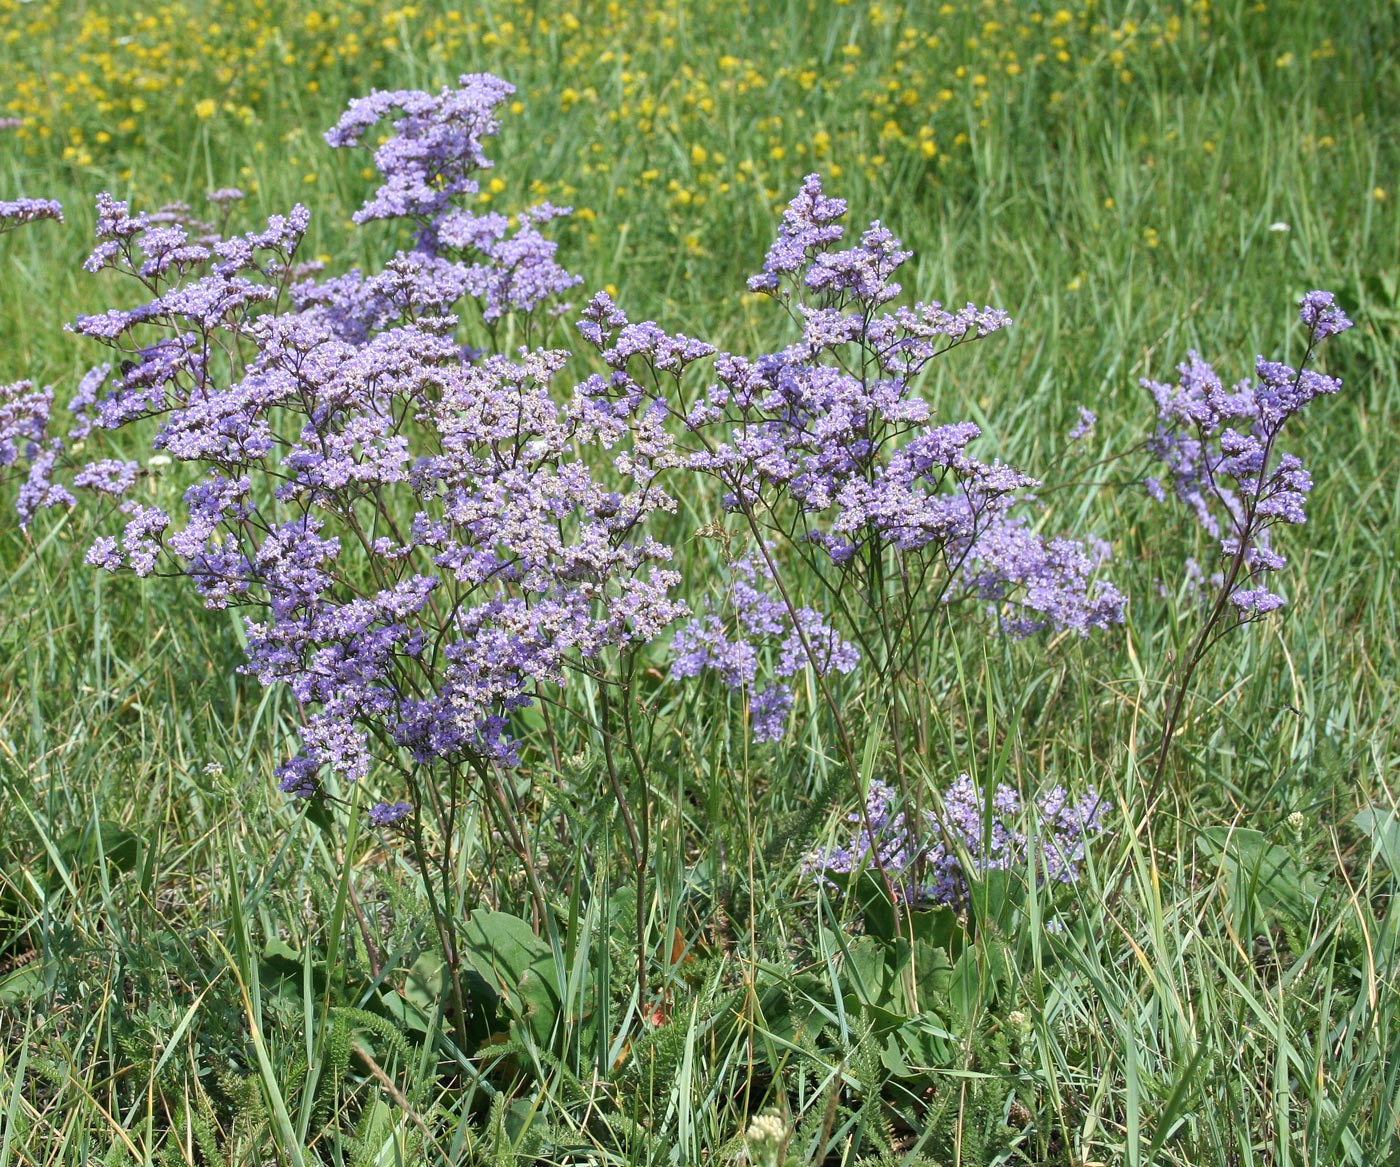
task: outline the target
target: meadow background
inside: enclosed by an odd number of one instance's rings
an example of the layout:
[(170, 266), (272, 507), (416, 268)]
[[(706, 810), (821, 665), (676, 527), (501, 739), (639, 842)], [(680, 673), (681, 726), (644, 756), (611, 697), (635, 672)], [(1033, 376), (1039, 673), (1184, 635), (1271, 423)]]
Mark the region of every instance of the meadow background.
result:
[[(1067, 931), (1050, 943), (1032, 912), (1004, 936), (1007, 970), (969, 988), (977, 1018), (925, 1075), (920, 1123), (901, 1123), (879, 1037), (843, 1008), (844, 953), (811, 943), (821, 903), (799, 863), (814, 839), (830, 838), (855, 800), (820, 714), (782, 745), (752, 746), (722, 700), (698, 708), (659, 672), (652, 697), (671, 743), (651, 807), (657, 862), (648, 920), (665, 1024), (629, 1010), (626, 948), (607, 922), (631, 911), (615, 807), (592, 754), (538, 774), (530, 826), (563, 904), (589, 916), (597, 936), (568, 954), (570, 975), (596, 987), (563, 1036), (445, 1065), (431, 1029), (398, 1024), (377, 1002), (431, 942), (412, 869), (389, 839), (312, 822), (273, 788), (297, 716), (284, 696), (237, 675), (241, 629), (176, 583), (101, 576), (81, 555), (109, 517), (84, 509), (0, 535), (0, 1163), (723, 1162), (786, 1155), (798, 1163), (1379, 1164), (1400, 1158), (1396, 931), (1387, 910), (1400, 862), (1394, 806), (1400, 739), (1396, 330), (1400, 320), (1400, 5), (1262, 2), (577, 4), (88, 3), (0, 0), (0, 118), (0, 197), (58, 197), (68, 222), (35, 224), (0, 239), (0, 376), (70, 388), (99, 355), (62, 325), (123, 293), (82, 270), (100, 189), (149, 209), (230, 185), (246, 190), (245, 228), (301, 200), (313, 210), (309, 249), (335, 270), (380, 262), (395, 243), (388, 229), (349, 226), (372, 176), (320, 139), (351, 97), (489, 70), (518, 86), (480, 201), (509, 211), (546, 197), (578, 209), (552, 228), (564, 263), (640, 318), (747, 353), (783, 341), (782, 315), (744, 289), (803, 174), (818, 170), (857, 224), (878, 217), (917, 252), (902, 281), (917, 297), (1004, 306), (1016, 326), (945, 361), (923, 385), (941, 420), (976, 420), (989, 450), (1045, 480), (1052, 525), (1113, 541), (1112, 579), (1131, 597), (1127, 624), (1102, 634), (1017, 643), (950, 621), (945, 660), (922, 678), (935, 742), (920, 763), (932, 788), (964, 772), (1032, 794), (1049, 780), (1106, 791), (1121, 814), (1093, 851)], [(1137, 378), (1164, 378), (1192, 346), (1231, 377), (1248, 375), (1255, 354), (1297, 357), (1296, 299), (1313, 287), (1331, 289), (1359, 326), (1332, 342), (1323, 364), (1347, 386), (1314, 406), (1288, 440), (1316, 477), (1308, 527), (1284, 532), (1286, 610), (1222, 643), (1199, 672), (1166, 803), (1136, 830), (1172, 667), (1200, 615), (1182, 563), (1212, 551), (1181, 509), (1152, 504), (1140, 487), (1152, 407)], [(692, 596), (717, 576), (716, 545), (693, 534), (722, 515), (683, 507), (671, 532)], [(521, 890), (485, 835), (467, 859), (484, 904), (519, 905)], [(823, 1033), (792, 1036), (774, 1015), (773, 985), (794, 1013), (833, 1010)], [(862, 754), (876, 770), (890, 751), (877, 712), (859, 705)], [(386, 964), (375, 977), (347, 905), (370, 914)], [(781, 1115), (782, 1147), (743, 1136), (765, 1108)], [(1081, 404), (1100, 419), (1087, 443), (1067, 442)]]

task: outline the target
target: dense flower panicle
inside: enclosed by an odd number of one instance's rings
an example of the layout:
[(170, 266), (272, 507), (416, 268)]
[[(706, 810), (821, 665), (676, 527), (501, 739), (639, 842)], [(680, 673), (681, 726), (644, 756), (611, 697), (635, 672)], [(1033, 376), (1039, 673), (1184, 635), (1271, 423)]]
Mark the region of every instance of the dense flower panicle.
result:
[(399, 313), (388, 297), (357, 268), (323, 280), (310, 279), (293, 284), (290, 290), (293, 306), (304, 314), (314, 309), (321, 320), (341, 339), (352, 344), (363, 344), (373, 333), (383, 330), (396, 320)]
[(461, 76), (458, 87), (434, 95), (417, 91), (376, 92), (354, 102), (325, 138), (334, 147), (356, 147), (373, 125), (393, 116), (392, 131), (373, 153), (384, 182), (354, 217), (356, 223), (405, 217), (419, 225), (413, 250), (400, 253), (378, 277), (364, 277), (357, 270), (330, 282), (300, 284), (292, 291), (300, 307), (319, 306), (345, 339), (358, 342), (398, 314), (414, 311), (420, 318), (469, 296), (481, 303), (481, 319), (490, 326), (508, 314), (528, 314), (546, 305), (553, 316), (568, 310), (560, 295), (582, 281), (557, 262), (557, 245), (539, 231), (548, 221), (571, 214), (571, 209), (544, 202), (521, 213), (513, 227), (508, 217), (494, 212), (482, 214), (456, 205), (460, 198), (479, 189), (472, 173), (493, 166), (481, 143), (499, 130), (495, 108), (515, 90), (510, 84), (485, 74)]
[(811, 666), (821, 676), (852, 673), (860, 661), (859, 649), (839, 635), (815, 609), (805, 606), (792, 611), (784, 600), (769, 589), (773, 586), (771, 569), (761, 556), (744, 556), (729, 562), (727, 587), (723, 598), (680, 628), (673, 638), (671, 675), (678, 680), (712, 672), (729, 688), (747, 693), (751, 727), (756, 741), (777, 741), (785, 734), (787, 715), (793, 705), (793, 693), (787, 684), (759, 683), (760, 670), (767, 657), (768, 673), (784, 681)]
[[(1150, 453), (1165, 464), (1174, 493), (1191, 508), (1206, 533), (1220, 541), (1223, 554), (1240, 565), (1233, 575), (1232, 601), (1244, 618), (1280, 608), (1285, 601), (1260, 583), (1266, 573), (1282, 568), (1286, 561), (1271, 548), (1271, 529), (1279, 523), (1304, 524), (1311, 477), (1296, 456), (1282, 452), (1276, 444), (1286, 422), (1317, 397), (1338, 393), (1342, 382), (1307, 367), (1321, 341), (1352, 326), (1329, 292), (1313, 291), (1303, 297), (1298, 311), (1309, 336), (1299, 368), (1257, 357), (1253, 381), (1244, 381), (1227, 390), (1214, 368), (1193, 350), (1178, 367), (1175, 385), (1142, 379), (1157, 407), (1158, 425), (1147, 445)], [(1145, 485), (1153, 498), (1164, 501), (1166, 492), (1159, 480), (1148, 478)]]
[(993, 791), (982, 790), (964, 773), (941, 795), (941, 810), (925, 810), (919, 822), (913, 822), (905, 811), (896, 809), (895, 791), (879, 780), (870, 783), (864, 813), (852, 813), (847, 820), (856, 826), (855, 836), (849, 844), (814, 849), (804, 860), (804, 870), (820, 878), (877, 868), (882, 868), (899, 900), (914, 906), (947, 905), (967, 907), (970, 882), (989, 871), (1019, 868), (1030, 864), (1033, 877), (1067, 884), (1077, 881), (1090, 841), (1103, 832), (1111, 805), (1091, 788), (1075, 802), (1061, 786), (1055, 786), (1036, 797), (1034, 814), (1028, 814), (1018, 792), (1002, 784)]
[[(545, 205), (510, 221), (460, 210), (457, 197), (476, 190), (468, 174), (488, 165), (480, 140), (495, 129), (494, 107), (512, 88), (492, 77), (469, 77), (453, 92), (377, 94), (354, 104), (329, 136), (336, 145), (353, 145), (380, 119), (394, 114), (393, 133), (375, 154), (387, 181), (359, 219), (407, 215), (427, 233), (376, 272), (311, 281), (293, 261), (308, 221), (304, 208), (270, 219), (265, 230), (225, 237), (177, 207), (142, 215), (108, 195), (98, 199), (98, 243), (86, 266), (132, 275), (149, 293), (139, 305), (78, 319), (73, 328), (119, 353), (83, 379), (70, 406), (75, 437), (153, 417), (157, 450), (205, 471), (172, 509), (131, 499), (138, 464), (106, 458), (77, 470), (74, 485), (120, 498), (125, 527), (94, 541), (86, 561), (103, 569), (186, 574), (210, 608), (249, 607), (245, 669), (267, 684), (287, 684), (303, 712), (300, 751), (277, 770), (283, 791), (314, 795), (328, 772), (355, 782), (369, 776), (380, 749), (405, 750), (419, 763), (514, 764), (511, 715), (582, 663), (653, 639), (689, 610), (671, 595), (679, 581), (668, 548), (645, 532), (651, 515), (676, 506), (657, 478), (681, 463), (660, 404), (621, 374), (601, 389), (592, 379), (561, 393), (568, 352), (525, 348), (510, 356), (467, 350), (455, 336), (464, 307), (489, 326), (506, 314), (529, 314), (580, 281), (561, 267), (539, 228), (566, 210)], [(0, 416), (0, 457), (34, 466), (21, 499), (22, 517), (59, 499), (49, 480), (59, 450), (45, 443), (50, 396), (10, 386)], [(625, 342), (676, 365), (699, 355), (693, 345), (649, 335)], [(376, 803), (370, 819), (387, 826), (411, 812), (407, 803)], [(237, 191), (210, 195), (220, 214), (238, 202)]]
[(762, 274), (751, 277), (747, 284), (752, 291), (776, 291), (779, 286), (779, 276), (795, 274), (842, 236), (843, 230), (839, 223), (848, 208), (844, 200), (823, 195), (819, 175), (812, 174), (805, 178), (800, 192), (786, 210), (779, 236), (766, 255)]
[(1300, 320), (1308, 330), (1313, 343), (1351, 328), (1353, 324), (1336, 304), (1334, 296), (1326, 291), (1314, 290), (1304, 295), (1300, 303)]
[(333, 147), (357, 147), (367, 132), (386, 117), (396, 117), (393, 133), (374, 150), (374, 161), (384, 180), (378, 189), (353, 217), (356, 223), (399, 217), (432, 219), (446, 212), (461, 195), (475, 194), (479, 188), (471, 173), (493, 166), (480, 143), (499, 129), (495, 108), (516, 90), (511, 84), (488, 74), (461, 75), (457, 86), (434, 95), (419, 91), (377, 91), (355, 100), (324, 138)]
[(111, 459), (104, 459), (88, 464), (73, 477), (74, 486), (90, 489), (96, 492), (117, 495), (124, 494), (134, 483), (140, 468), (136, 462)]
[[(492, 323), (508, 313), (529, 313), (541, 305), (555, 300), (570, 288), (582, 283), (582, 277), (567, 272), (556, 260), (557, 244), (543, 236), (538, 227), (554, 219), (572, 214), (571, 208), (542, 203), (522, 213), (513, 234), (504, 215), (478, 216), (464, 209), (445, 215), (436, 228), (436, 250), (478, 254), (482, 258), (465, 267), (466, 292), (484, 304), (483, 319)], [(558, 315), (568, 306), (560, 302), (554, 310)]]
[(17, 495), (16, 508), (21, 529), (27, 529), (39, 510), (60, 506), (75, 506), (77, 500), (66, 487), (53, 479), (64, 447), (61, 439), (52, 438), (34, 451), (29, 460), (28, 474)]
[(1232, 603), (1243, 612), (1263, 614), (1281, 608), (1286, 602), (1283, 597), (1271, 592), (1265, 587), (1249, 589), (1237, 589), (1230, 597)]
[(26, 530), (39, 510), (61, 505), (72, 506), (77, 500), (64, 485), (53, 480), (64, 447), (62, 439), (51, 436), (49, 431), (53, 394), (50, 388), (36, 390), (29, 380), (0, 385), (0, 472), (14, 466), (23, 478), (16, 501), (20, 527)]
[(882, 304), (897, 297), (903, 288), (891, 278), (897, 270), (914, 253), (900, 248), (900, 241), (876, 221), (863, 233), (858, 247), (845, 250), (818, 254), (804, 275), (806, 289), (870, 305)]
[(45, 219), (60, 222), (64, 221), (62, 206), (58, 201), (50, 199), (21, 198), (16, 200), (0, 200), (0, 234), (25, 224)]
[[(217, 254), (222, 274), (254, 269), (251, 252), (255, 249), (293, 251), (309, 221), (309, 212), (299, 205), (290, 217), (274, 216), (266, 231), (224, 240), (211, 223), (195, 218), (185, 203), (170, 204), (155, 212), (132, 214), (128, 204), (103, 191), (97, 196), (97, 245), (84, 263), (84, 269), (94, 272), (109, 267), (145, 277), (146, 285), (153, 288), (157, 277), (168, 274), (183, 274), (202, 266)], [(228, 189), (213, 192), (208, 199), (220, 211), (242, 198), (241, 192)]]
[(413, 807), (407, 802), (400, 801), (392, 804), (380, 803), (374, 804), (369, 813), (369, 817), (372, 824), (378, 826), (388, 826), (399, 822), (411, 814)]
[(0, 467), (14, 466), (21, 457), (32, 458), (38, 453), (38, 448), (47, 438), (54, 393), (51, 388), (36, 390), (32, 382), (23, 380), (0, 386)]
[(779, 741), (785, 736), (788, 716), (793, 707), (794, 701), (791, 688), (783, 683), (768, 687), (754, 694), (750, 701), (749, 712), (753, 735), (756, 742), (766, 742)]
[[(1122, 619), (1123, 599), (1111, 586), (1091, 578), (1102, 559), (1065, 539), (1050, 541), (1008, 514), (1037, 483), (1002, 463), (981, 463), (966, 451), (981, 432), (972, 422), (931, 425), (932, 411), (913, 384), (932, 360), (962, 343), (988, 336), (1011, 323), (1002, 310), (970, 304), (954, 312), (935, 302), (887, 309), (901, 290), (893, 278), (910, 255), (882, 224), (871, 224), (854, 248), (840, 250), (845, 202), (824, 196), (818, 175), (809, 175), (784, 216), (782, 228), (751, 288), (783, 298), (803, 328), (800, 342), (756, 358), (721, 353), (714, 362), (717, 379), (680, 420), (701, 445), (689, 455), (688, 467), (720, 479), (730, 508), (775, 510), (790, 502), (802, 512), (806, 538), (843, 569), (858, 570), (882, 552), (943, 558), (951, 576), (969, 577), (981, 597), (1018, 605), (1036, 614), (1036, 619), (1007, 619), (1006, 626), (1023, 633), (1042, 627), (1097, 629)], [(627, 331), (618, 321), (600, 319), (598, 330)]]
[[(20, 529), (27, 530), (39, 510), (59, 506), (74, 506), (77, 500), (67, 487), (53, 479), (64, 451), (63, 440), (49, 433), (54, 392), (48, 387), (37, 390), (29, 380), (0, 384), (0, 472), (14, 467), (13, 476), (23, 479), (15, 498)], [(13, 227), (44, 218), (62, 221), (61, 204), (51, 200), (22, 199), (11, 202), (0, 202), (0, 234)], [(0, 473), (0, 482), (13, 475)]]
[(606, 364), (617, 372), (608, 386), (611, 391), (624, 390), (632, 394), (645, 392), (639, 384), (626, 375), (627, 364), (635, 357), (640, 358), (654, 370), (677, 378), (690, 364), (714, 354), (714, 347), (704, 342), (678, 334), (672, 337), (653, 322), (630, 323), (626, 315), (606, 292), (598, 292), (586, 307), (577, 326), (584, 339), (599, 351)]
[(1045, 629), (1072, 630), (1086, 637), (1092, 629), (1104, 629), (1125, 619), (1126, 597), (1110, 582), (1095, 576), (1111, 550), (1099, 540), (1087, 545), (1064, 538), (1043, 539), (1019, 517), (999, 515), (971, 540), (961, 566), (961, 575), (975, 590), (978, 597), (1016, 614), (1003, 616), (1003, 625), (1013, 636), (1024, 637)]

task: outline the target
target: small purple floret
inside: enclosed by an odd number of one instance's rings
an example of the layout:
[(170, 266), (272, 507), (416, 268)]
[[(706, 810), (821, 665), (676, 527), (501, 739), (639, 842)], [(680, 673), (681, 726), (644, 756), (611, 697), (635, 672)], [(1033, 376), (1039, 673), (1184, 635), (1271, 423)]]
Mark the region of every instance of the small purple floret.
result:
[(390, 804), (378, 803), (373, 806), (369, 813), (370, 822), (375, 826), (384, 827), (398, 823), (412, 813), (412, 807), (410, 803), (401, 801)]

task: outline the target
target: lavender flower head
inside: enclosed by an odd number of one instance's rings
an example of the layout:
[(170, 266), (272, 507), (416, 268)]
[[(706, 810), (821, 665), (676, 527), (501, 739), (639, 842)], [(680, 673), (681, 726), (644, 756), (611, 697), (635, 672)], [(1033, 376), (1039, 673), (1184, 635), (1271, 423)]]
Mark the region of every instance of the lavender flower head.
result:
[[(852, 813), (847, 821), (855, 825), (855, 834), (848, 844), (815, 849), (805, 857), (802, 870), (819, 878), (877, 868), (876, 860), (890, 880), (895, 896), (914, 906), (950, 905), (960, 909), (968, 906), (970, 881), (989, 871), (1021, 868), (1033, 862), (1035, 877), (1068, 884), (1077, 881), (1089, 842), (1103, 832), (1111, 805), (1090, 789), (1076, 802), (1058, 785), (1037, 796), (1034, 815), (1028, 815), (1019, 794), (1005, 784), (988, 793), (963, 774), (943, 793), (941, 812), (927, 809), (916, 823), (897, 807), (895, 793), (889, 785), (875, 780), (869, 786), (864, 814)], [(1026, 830), (1028, 818), (1035, 826), (1034, 833)]]
[(51, 387), (37, 391), (29, 380), (0, 386), (0, 467), (14, 466), (21, 457), (33, 458), (47, 438), (53, 395)]
[(397, 823), (408, 817), (412, 812), (412, 807), (409, 803), (400, 801), (392, 804), (378, 803), (371, 808), (369, 815), (371, 823), (376, 826), (389, 826)]
[[(754, 741), (778, 741), (785, 735), (788, 716), (795, 702), (791, 687), (784, 682), (810, 666), (821, 676), (852, 673), (859, 661), (859, 650), (831, 627), (821, 613), (806, 605), (794, 613), (773, 590), (772, 572), (761, 556), (749, 556), (730, 561), (728, 582), (724, 598), (681, 627), (673, 637), (671, 675), (678, 679), (713, 673), (730, 689), (749, 694), (748, 707)], [(771, 679), (760, 680), (761, 670)]]
[(419, 311), (469, 295), (483, 302), (482, 320), (492, 325), (506, 315), (528, 313), (547, 303), (557, 315), (569, 308), (557, 298), (582, 280), (558, 264), (555, 245), (539, 229), (550, 220), (571, 214), (571, 208), (542, 203), (522, 213), (514, 225), (501, 213), (480, 214), (458, 205), (462, 197), (479, 191), (475, 173), (495, 165), (485, 152), (483, 141), (498, 132), (497, 106), (516, 91), (512, 85), (488, 74), (463, 74), (457, 87), (434, 94), (418, 91), (377, 91), (353, 102), (325, 138), (334, 148), (355, 147), (382, 120), (393, 117), (392, 130), (372, 154), (383, 183), (352, 218), (358, 224), (401, 217), (419, 225), (412, 254), (401, 253), (384, 277), (367, 279), (357, 272), (319, 287), (311, 283), (295, 289), (301, 305), (322, 304), (348, 338), (362, 337), (366, 329), (415, 298)]
[(21, 529), (27, 529), (39, 510), (61, 505), (72, 506), (76, 501), (71, 492), (54, 478), (63, 448), (62, 439), (50, 435), (50, 416), (54, 394), (50, 388), (36, 389), (28, 380), (0, 385), (0, 480), (13, 474), (21, 474), (23, 479), (15, 503)]
[[(1272, 548), (1271, 530), (1279, 524), (1303, 524), (1312, 478), (1297, 457), (1279, 450), (1278, 440), (1286, 423), (1318, 396), (1336, 394), (1342, 382), (1308, 367), (1322, 341), (1352, 326), (1329, 292), (1313, 291), (1304, 296), (1298, 309), (1307, 333), (1305, 352), (1298, 368), (1257, 357), (1254, 377), (1227, 390), (1217, 372), (1193, 350), (1177, 369), (1178, 381), (1171, 385), (1145, 379), (1141, 382), (1156, 402), (1158, 423), (1147, 450), (1166, 466), (1169, 483), (1208, 534), (1218, 540), (1228, 564), (1229, 599), (1245, 620), (1283, 607), (1284, 599), (1266, 587), (1267, 574), (1285, 567), (1286, 560)], [(1159, 481), (1149, 478), (1145, 485), (1154, 498), (1165, 500), (1165, 489)]]
[(1092, 539), (1085, 543), (1063, 538), (1044, 538), (1019, 515), (995, 514), (965, 546), (959, 576), (977, 596), (999, 613), (1003, 629), (1017, 639), (1048, 629), (1073, 631), (1082, 637), (1125, 620), (1127, 597), (1099, 573), (1112, 551), (1106, 542)]
[(447, 210), (459, 196), (476, 193), (479, 187), (470, 174), (493, 165), (481, 147), (481, 140), (498, 132), (497, 105), (516, 91), (512, 85), (489, 74), (461, 75), (457, 87), (433, 95), (419, 91), (377, 91), (351, 102), (345, 114), (325, 136), (331, 147), (357, 146), (365, 134), (386, 116), (397, 115), (393, 134), (375, 150), (374, 160), (385, 181), (354, 216), (355, 223), (398, 217), (432, 218)]
[(16, 200), (0, 200), (0, 235), (25, 224), (41, 220), (64, 221), (62, 206), (58, 201), (50, 199), (21, 198)]

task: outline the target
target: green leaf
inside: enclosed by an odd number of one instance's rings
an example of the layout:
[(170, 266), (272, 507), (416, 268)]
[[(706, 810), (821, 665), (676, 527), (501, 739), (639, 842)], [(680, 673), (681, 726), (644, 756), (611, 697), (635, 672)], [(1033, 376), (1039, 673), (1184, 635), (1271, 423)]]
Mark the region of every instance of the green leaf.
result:
[[(449, 971), (440, 954), (430, 951), (419, 955), (407, 973), (401, 990), (383, 992), (380, 997), (385, 1013), (405, 1027), (421, 1034), (429, 1033), (440, 1010), (444, 1016), (451, 1016), (454, 1000), (448, 986)], [(466, 1032), (471, 1039), (482, 1042), (504, 1030), (505, 1022), (501, 1017), (500, 995), (475, 970), (467, 969), (459, 974), (466, 1011)]]
[(1355, 827), (1371, 839), (1373, 846), (1372, 862), (1379, 857), (1393, 876), (1400, 876), (1400, 816), (1396, 811), (1372, 806), (1359, 811), (1354, 818)]
[(553, 954), (548, 942), (537, 936), (525, 921), (511, 914), (479, 908), (471, 915), (461, 932), (462, 959), (496, 994), (514, 1018), (524, 1022), (539, 1043), (548, 1043), (560, 1010), (559, 999), (554, 987), (555, 973)]
[[(272, 939), (264, 948), (259, 964), (259, 980), (266, 992), (299, 1000), (303, 992), (303, 955), (281, 939)], [(313, 970), (313, 983), (318, 987), (324, 983), (324, 964), (318, 961)]]
[(992, 926), (1003, 932), (1011, 932), (1016, 913), (1025, 904), (1027, 885), (1022, 872), (1003, 869), (994, 869), (984, 872), (970, 884), (970, 895), (973, 917), (979, 926)]
[(446, 997), (447, 965), (440, 955), (434, 952), (425, 952), (416, 959), (406, 978), (403, 993), (405, 999), (422, 1009), (433, 1010)]
[(21, 897), (18, 891), (19, 882), (6, 871), (0, 870), (0, 955), (8, 954), (12, 949), (18, 948), (36, 922), (36, 913)]
[(42, 963), (36, 959), (19, 966), (0, 976), (0, 1005), (11, 1007), (39, 998), (43, 993), (45, 986)]
[(915, 943), (913, 950), (914, 973), (920, 1006), (925, 1006), (929, 1001), (946, 1002), (950, 988), (953, 964), (948, 952), (944, 947), (934, 945), (920, 938)]
[(826, 979), (810, 973), (798, 973), (777, 983), (769, 983), (760, 987), (758, 1000), (761, 1025), (766, 1032), (783, 1041), (796, 1044), (803, 1036), (813, 1036), (823, 1028), (836, 1011), (831, 987)]
[(314, 797), (305, 801), (303, 812), (305, 819), (316, 827), (329, 839), (339, 842), (343, 833), (343, 828), (336, 821), (330, 804), (323, 797)]
[(1301, 867), (1298, 859), (1291, 849), (1271, 842), (1258, 830), (1215, 827), (1202, 830), (1205, 846), (1217, 856), (1225, 886), (1233, 924), (1240, 936), (1253, 936), (1265, 928), (1270, 917), (1280, 915), (1305, 927), (1311, 919), (1321, 890), (1321, 880), (1316, 873)]
[(893, 941), (899, 934), (897, 908), (884, 881), (876, 870), (864, 868), (854, 873), (830, 873), (827, 878), (853, 900), (862, 920), (865, 935)]
[[(109, 820), (92, 820), (82, 827), (69, 830), (56, 843), (55, 850), (64, 867), (71, 873), (90, 871), (96, 867), (101, 856), (108, 866), (122, 872), (130, 871), (136, 868), (141, 854), (141, 841), (135, 833)], [(50, 865), (49, 884), (51, 890), (56, 886), (58, 872)]]
[(1007, 994), (1014, 981), (1013, 957), (1009, 946), (1000, 936), (984, 932), (975, 944), (965, 948), (949, 974), (949, 1003), (953, 1016), (970, 1024), (979, 1011), (990, 1007)]
[(881, 1063), (894, 1077), (905, 1078), (921, 1077), (932, 1071), (953, 1068), (961, 1064), (960, 1038), (936, 1012), (924, 1011), (909, 1019), (890, 1032), (880, 1053)]
[(951, 907), (944, 905), (935, 908), (911, 912), (908, 917), (911, 929), (911, 935), (916, 944), (923, 943), (944, 949), (950, 957), (956, 957), (966, 940), (965, 928)]

